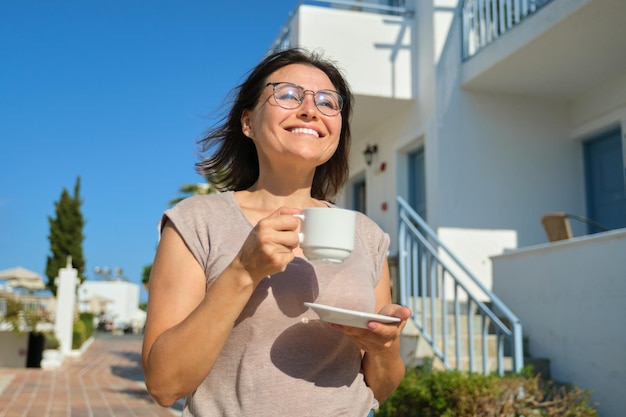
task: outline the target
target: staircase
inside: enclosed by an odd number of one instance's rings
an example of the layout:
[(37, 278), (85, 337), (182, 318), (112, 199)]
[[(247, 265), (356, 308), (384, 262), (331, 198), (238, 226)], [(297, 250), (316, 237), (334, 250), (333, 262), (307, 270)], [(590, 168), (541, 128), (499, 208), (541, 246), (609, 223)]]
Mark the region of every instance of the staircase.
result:
[(424, 358), (434, 358), (433, 366), (447, 369), (456, 369), (487, 374), (495, 372), (503, 376), (505, 372), (519, 372), (524, 365), (522, 333), (521, 322), (506, 306), (470, 272), (438, 238), (422, 218), (402, 198), (398, 197), (399, 214), (398, 281), (396, 290), (400, 303), (412, 309), (412, 315), (404, 330), (402, 344), (403, 356), (407, 365), (417, 365)]
[[(490, 332), (488, 324), (486, 328), (487, 334), (474, 330), (471, 338), (469, 329), (482, 329), (483, 316), (476, 314), (471, 315), (465, 314), (466, 306), (461, 305), (461, 314), (456, 318), (454, 314), (448, 313), (444, 329), (441, 300), (437, 300), (436, 310), (438, 314), (432, 315), (429, 309), (426, 309), (425, 320), (420, 321), (424, 326), (423, 333), (413, 319), (408, 323), (403, 334), (404, 357), (408, 365), (413, 366), (420, 365), (425, 358), (433, 359), (432, 366), (437, 369), (454, 369), (475, 371), (490, 373), (498, 371), (498, 336)], [(513, 371), (513, 362), (509, 352), (505, 349), (502, 366), (505, 373)], [(415, 315), (420, 316), (423, 310), (419, 307), (420, 301), (409, 303), (418, 309)], [(422, 298), (429, 304), (431, 298)], [(456, 323), (457, 319), (459, 322), (458, 333)], [(454, 306), (448, 306), (449, 312)], [(430, 336), (431, 342), (424, 335)]]

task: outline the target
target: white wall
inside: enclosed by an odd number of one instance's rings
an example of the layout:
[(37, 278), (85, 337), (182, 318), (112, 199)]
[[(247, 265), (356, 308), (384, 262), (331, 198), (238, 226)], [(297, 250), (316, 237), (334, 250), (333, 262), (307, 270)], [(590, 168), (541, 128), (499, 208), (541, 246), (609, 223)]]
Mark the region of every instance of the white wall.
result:
[[(564, 211), (582, 215), (586, 214), (582, 141), (607, 128), (620, 124), (626, 133), (626, 75), (572, 99), (551, 101), (530, 96), (466, 91), (460, 86), (464, 80), (495, 62), (494, 56), (506, 57), (512, 45), (518, 49), (551, 26), (552, 11), (521, 29), (512, 31), (466, 65), (461, 62), (461, 36), (459, 23), (450, 21), (453, 0), (434, 0), (430, 2), (415, 1), (416, 17), (414, 43), (417, 99), (402, 112), (382, 122), (364, 137), (355, 138), (354, 150), (363, 149), (366, 143), (378, 143), (379, 153), (373, 166), (366, 169), (361, 152), (353, 152), (350, 163), (352, 175), (366, 175), (368, 214), (392, 234), (392, 249), (395, 245), (397, 221), (395, 194), (407, 196), (405, 154), (419, 146), (425, 145), (428, 222), (461, 259), (489, 286), (493, 283), (494, 292), (521, 318), (533, 357), (548, 357), (552, 362), (552, 375), (556, 380), (570, 381), (595, 391), (603, 417), (619, 417), (626, 405), (621, 392), (626, 385), (626, 342), (621, 322), (626, 315), (626, 262), (625, 231), (612, 232), (608, 235), (578, 238), (567, 242), (549, 244), (539, 219), (550, 211)], [(553, 2), (553, 11), (560, 20), (590, 1), (576, 0), (571, 2)], [(379, 210), (382, 201), (390, 202), (387, 213)], [(381, 173), (378, 169), (380, 162), (387, 162), (387, 170)], [(494, 255), (516, 247), (525, 248), (510, 253)]]
[(604, 417), (621, 417), (626, 406), (626, 398), (623, 393), (626, 382), (626, 334), (623, 330), (626, 310), (626, 228), (614, 231), (570, 240), (527, 248), (493, 258), (494, 293), (522, 320), (524, 336), (529, 340), (530, 357), (550, 359), (552, 378), (557, 381), (570, 382), (595, 393), (592, 400), (600, 403), (599, 413)]
[(441, 54), (448, 39), (448, 35), (458, 6), (459, 0), (433, 0), (433, 18), (434, 24), (433, 41), (435, 53), (435, 62), (438, 62)]
[(623, 76), (615, 80), (611, 80), (600, 87), (580, 96), (573, 101), (572, 110), (572, 122), (574, 126), (584, 126), (597, 120), (602, 120), (609, 117), (608, 123), (616, 118), (616, 112), (620, 113), (622, 119), (626, 106), (626, 73)]
[[(435, 0), (431, 2), (415, 2), (416, 20), (412, 41), (417, 95), (403, 110), (382, 121), (364, 135), (354, 138), (350, 163), (352, 179), (365, 174), (367, 187), (367, 213), (392, 237), (392, 250), (396, 248), (397, 218), (396, 195), (408, 196), (405, 154), (423, 144), (426, 153), (427, 221), (436, 230), (467, 230), (460, 234), (447, 236), (446, 243), (458, 251), (461, 260), (478, 265), (475, 272), (489, 282), (487, 266), (495, 248), (510, 248), (512, 239), (508, 233), (513, 231), (519, 248), (547, 242), (540, 218), (550, 211), (564, 211), (582, 215), (586, 214), (582, 141), (595, 132), (616, 124), (626, 125), (626, 76), (611, 82), (572, 101), (543, 99), (517, 95), (464, 91), (462, 87), (464, 65), (461, 61), (461, 35), (458, 20), (452, 21), (458, 0)], [(364, 67), (357, 55), (352, 63), (348, 54), (344, 66), (358, 69), (349, 73), (349, 80), (363, 89), (362, 78), (381, 71), (373, 66)], [(365, 166), (361, 150), (367, 144), (377, 144), (379, 150), (371, 167)], [(342, 20), (349, 29), (346, 33), (363, 33), (353, 13)], [(512, 31), (507, 37), (518, 36), (517, 42), (529, 42), (527, 31)], [(479, 242), (469, 251), (464, 249), (467, 239)], [(388, 62), (382, 54), (374, 59), (369, 55), (367, 60)], [(337, 200), (347, 205), (352, 202), (343, 195)], [(574, 233), (579, 235), (581, 225), (574, 223)], [(354, 55), (364, 54), (364, 48), (355, 48)], [(384, 162), (387, 169), (381, 173), (380, 164)], [(329, 36), (336, 37), (335, 31), (329, 31)], [(559, 16), (568, 14), (561, 10)]]
[(540, 221), (541, 216), (552, 211), (563, 211), (584, 215), (584, 183), (582, 149), (579, 143), (570, 139), (569, 109), (566, 104), (546, 102), (528, 98), (503, 95), (468, 93), (458, 89), (440, 117), (443, 121), (438, 132), (438, 195), (432, 202), (439, 216), (438, 227), (463, 227), (479, 229), (518, 230), (518, 243), (522, 247), (547, 241)]
[(18, 333), (11, 331), (0, 331), (0, 367), (22, 368), (26, 367), (29, 336), (28, 332)]
[(138, 312), (139, 298), (139, 285), (131, 282), (123, 281), (85, 281), (79, 289), (78, 296), (81, 303), (85, 300), (88, 300), (94, 296), (103, 297), (113, 301), (108, 306), (107, 312), (112, 315), (116, 322), (121, 322), (128, 323), (135, 318)]
[(462, 75), (460, 26), (457, 18), (451, 30), (446, 46), (437, 65), (437, 92), (436, 137), (430, 142), (436, 142), (436, 150), (426, 148), (427, 158), (434, 159), (436, 185), (427, 190), (428, 211), (437, 213), (437, 218), (427, 219), (434, 227), (483, 229), (488, 230), (517, 230), (518, 245), (525, 246), (545, 242), (545, 235), (540, 222), (541, 215), (551, 211), (565, 211), (584, 214), (582, 150), (579, 144), (571, 138), (571, 115), (569, 103), (562, 101), (548, 101), (513, 95), (467, 92), (461, 88)]
[[(498, 255), (508, 250), (517, 248), (517, 233), (513, 230), (478, 230), (466, 228), (440, 228), (437, 232), (438, 237), (478, 280), (488, 289), (492, 289), (492, 265), (490, 256)], [(457, 268), (455, 263), (449, 262), (449, 256), (441, 251), (440, 255), (451, 271), (481, 301), (491, 301), (476, 284), (465, 278), (464, 274)], [(445, 297), (450, 300), (454, 298), (455, 289), (450, 287)]]
[[(619, 106), (626, 102), (626, 79), (615, 81), (574, 101), (550, 101), (516, 95), (494, 94), (464, 91), (461, 87), (463, 65), (460, 60), (461, 40), (458, 26), (454, 24), (437, 66), (437, 113), (432, 136), (426, 139), (427, 174), (428, 184), (427, 196), (429, 223), (440, 230), (461, 229), (476, 230), (477, 242), (490, 230), (496, 235), (502, 231), (516, 230), (519, 247), (546, 242), (546, 236), (540, 222), (541, 215), (551, 211), (563, 211), (585, 215), (584, 173), (581, 141), (585, 134), (618, 123), (625, 123)], [(472, 256), (463, 255), (463, 239), (448, 237), (449, 244), (458, 250), (461, 260), (482, 264), (489, 258), (488, 247), (484, 248), (481, 260), (476, 260), (476, 248), (471, 248)], [(503, 249), (508, 242), (502, 241)]]
[[(367, 188), (367, 214), (391, 235), (391, 251), (397, 250), (397, 229), (398, 225), (396, 195), (407, 196), (407, 172), (405, 160), (407, 153), (423, 145), (431, 125), (431, 119), (434, 112), (435, 100), (435, 79), (433, 29), (433, 3), (415, 0), (413, 7), (416, 11), (414, 27), (407, 42), (412, 48), (413, 62), (408, 67), (413, 69), (414, 84), (407, 87), (413, 88), (413, 99), (404, 103), (402, 109), (376, 123), (374, 128), (359, 136), (353, 136), (352, 149), (349, 162), (351, 179), (360, 177), (365, 173)], [(361, 150), (368, 144), (376, 144), (379, 150), (371, 166), (367, 168)], [(355, 76), (375, 74), (375, 69), (368, 65), (355, 65)], [(353, 74), (349, 72), (348, 79), (354, 90), (360, 94), (361, 81), (352, 79)], [(351, 203), (350, 199), (345, 197), (349, 190), (339, 196), (338, 201), (347, 204)], [(378, 60), (389, 62), (389, 57), (378, 56)], [(382, 172), (380, 167), (383, 162), (386, 166)], [(383, 203), (388, 209), (383, 210)]]
[(302, 5), (298, 17), (298, 44), (312, 49), (321, 48), (331, 57), (341, 57), (340, 67), (344, 69), (352, 89), (360, 94), (405, 99), (411, 98), (412, 86), (410, 44), (411, 46), (412, 29), (411, 22), (398, 16), (384, 15), (372, 13), (358, 13), (330, 8)]

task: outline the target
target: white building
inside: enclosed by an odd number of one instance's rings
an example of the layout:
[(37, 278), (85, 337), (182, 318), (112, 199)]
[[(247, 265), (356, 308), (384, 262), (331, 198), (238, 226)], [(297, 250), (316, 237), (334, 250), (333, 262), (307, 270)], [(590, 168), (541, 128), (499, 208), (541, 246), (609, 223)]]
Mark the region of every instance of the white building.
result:
[[(295, 46), (324, 49), (344, 70), (355, 94), (350, 182), (336, 203), (365, 212), (392, 236), (392, 249), (402, 260), (413, 255), (401, 249), (398, 196), (423, 217), (439, 239), (486, 288), (493, 291), (520, 320), (527, 343), (526, 356), (550, 359), (551, 378), (592, 390), (602, 416), (619, 417), (626, 405), (622, 392), (626, 384), (626, 335), (620, 331), (626, 312), (626, 212), (625, 166), (626, 98), (626, 0), (411, 0), (396, 2), (330, 2), (328, 7), (300, 2), (272, 48)], [(573, 239), (549, 243), (540, 218), (550, 212), (564, 212), (590, 218), (613, 230), (591, 235), (585, 224), (572, 221)], [(371, 164), (367, 166), (363, 151), (376, 145)], [(479, 300), (492, 302), (491, 298), (478, 295)], [(387, 7), (383, 4), (401, 4), (400, 8)]]
[(116, 328), (122, 328), (132, 327), (136, 331), (141, 329), (145, 321), (145, 312), (139, 309), (139, 285), (125, 280), (95, 281), (86, 280), (80, 287), (78, 291), (78, 301), (80, 312), (92, 312), (97, 316), (102, 313), (115, 324)]

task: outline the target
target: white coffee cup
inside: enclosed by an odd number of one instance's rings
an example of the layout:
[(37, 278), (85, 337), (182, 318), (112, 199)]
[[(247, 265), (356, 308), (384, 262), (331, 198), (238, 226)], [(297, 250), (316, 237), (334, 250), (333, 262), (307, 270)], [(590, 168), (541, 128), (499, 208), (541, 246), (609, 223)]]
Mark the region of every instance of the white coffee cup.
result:
[(300, 246), (306, 258), (310, 261), (333, 263), (341, 263), (350, 255), (354, 248), (355, 235), (356, 213), (347, 209), (315, 207), (303, 209), (302, 214), (293, 215), (302, 220), (299, 236)]

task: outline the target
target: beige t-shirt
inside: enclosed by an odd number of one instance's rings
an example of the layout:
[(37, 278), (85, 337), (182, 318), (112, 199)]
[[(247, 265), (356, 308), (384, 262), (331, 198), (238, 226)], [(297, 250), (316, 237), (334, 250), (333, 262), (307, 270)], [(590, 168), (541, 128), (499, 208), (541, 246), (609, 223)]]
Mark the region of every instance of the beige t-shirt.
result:
[[(361, 364), (361, 350), (341, 332), (320, 321), (315, 313), (302, 304), (307, 301), (374, 313), (375, 305), (374, 288), (379, 280), (389, 244), (389, 237), (372, 220), (357, 212), (355, 251), (341, 264), (313, 264), (302, 258), (294, 258), (285, 271), (265, 279), (259, 284), (238, 320), (212, 371), (192, 395), (188, 397), (183, 412), (184, 417), (297, 417), (344, 416), (365, 417), (372, 408), (377, 408), (378, 404), (360, 372)], [(252, 227), (238, 205), (232, 192), (188, 198), (164, 213), (178, 231), (186, 244), (206, 273), (207, 289), (237, 254)], [(207, 319), (207, 325), (220, 317)]]

